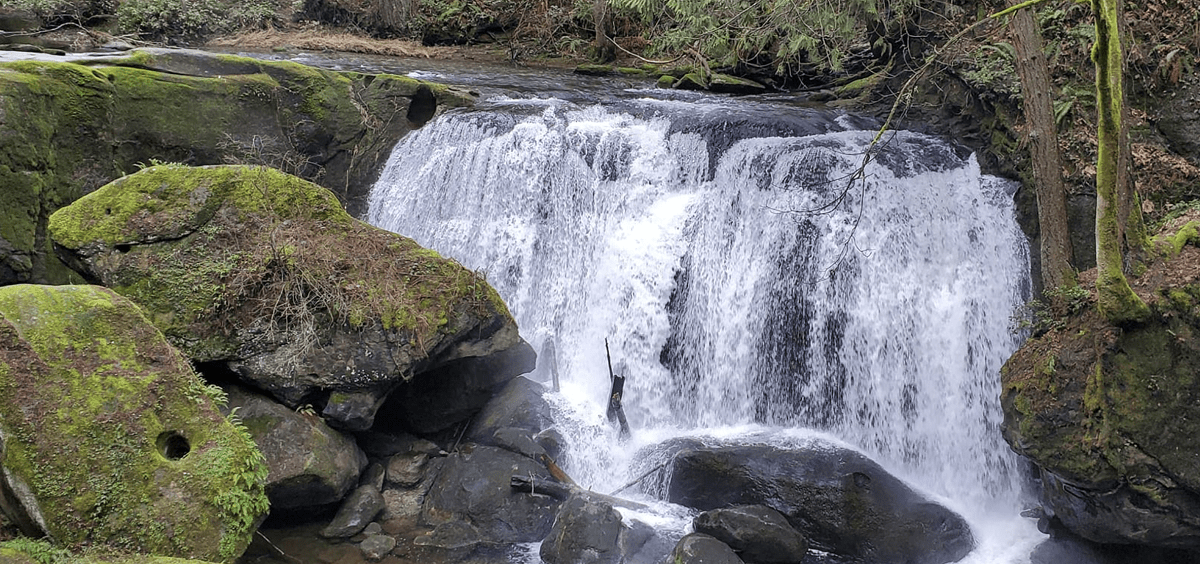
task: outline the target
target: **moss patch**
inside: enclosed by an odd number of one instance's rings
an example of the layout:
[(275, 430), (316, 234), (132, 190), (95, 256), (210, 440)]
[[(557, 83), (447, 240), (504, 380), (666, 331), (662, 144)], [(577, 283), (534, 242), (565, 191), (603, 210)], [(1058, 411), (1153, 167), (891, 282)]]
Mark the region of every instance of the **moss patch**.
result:
[[(18, 285), (0, 288), (0, 419), (7, 438), (3, 466), (27, 484), (35, 497), (50, 536), (66, 546), (104, 545), (123, 550), (231, 562), (245, 549), (258, 522), (268, 509), (262, 485), (267, 472), (261, 455), (244, 431), (224, 419), (217, 410), (219, 395), (204, 384), (186, 361), (141, 314), (137, 307), (109, 290), (90, 286), (52, 287)], [(178, 435), (187, 446), (162, 450), (163, 435)]]

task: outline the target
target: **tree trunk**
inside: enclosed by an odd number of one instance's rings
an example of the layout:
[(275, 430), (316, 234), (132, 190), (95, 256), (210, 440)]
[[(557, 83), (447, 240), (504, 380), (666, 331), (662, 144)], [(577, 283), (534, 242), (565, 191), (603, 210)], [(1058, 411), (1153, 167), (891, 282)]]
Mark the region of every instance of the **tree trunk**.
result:
[(1075, 271), (1070, 262), (1072, 252), (1068, 229), (1065, 186), (1061, 174), (1062, 169), (1051, 97), (1051, 86), (1041, 35), (1030, 8), (1015, 11), (1011, 23), (1016, 67), (1022, 86), (1024, 111), (1029, 133), (1033, 178), (1037, 197), (1040, 238), (1041, 274), (1044, 291), (1076, 285)]
[[(1118, 178), (1117, 187), (1118, 215), (1120, 222), (1123, 259), (1123, 270), (1126, 275), (1134, 273), (1137, 266), (1143, 263), (1149, 252), (1151, 247), (1142, 216), (1132, 171), (1133, 165), (1131, 146), (1129, 139), (1129, 108), (1127, 104), (1122, 104), (1120, 137), (1122, 141), (1117, 170)], [(1116, 13), (1119, 37), (1123, 42), (1128, 36), (1122, 2), (1117, 2)], [(1124, 55), (1122, 51), (1121, 65), (1124, 70)]]
[(593, 14), (595, 38), (594, 39), (594, 59), (602, 63), (610, 62), (616, 58), (616, 49), (615, 44), (608, 34), (607, 24), (608, 22), (608, 0), (593, 0)]
[[(1128, 175), (1120, 170), (1122, 145), (1128, 143), (1122, 123), (1123, 111), (1123, 56), (1120, 31), (1120, 0), (1092, 0), (1096, 24), (1096, 42), (1091, 53), (1096, 69), (1096, 84), (1098, 115), (1098, 142), (1096, 187), (1097, 205), (1096, 221), (1097, 289), (1098, 309), (1111, 322), (1120, 324), (1138, 321), (1149, 315), (1148, 306), (1130, 289), (1123, 270), (1123, 251), (1126, 226), (1121, 216), (1119, 182)], [(1136, 213), (1140, 216), (1140, 210), (1130, 210), (1130, 214)]]

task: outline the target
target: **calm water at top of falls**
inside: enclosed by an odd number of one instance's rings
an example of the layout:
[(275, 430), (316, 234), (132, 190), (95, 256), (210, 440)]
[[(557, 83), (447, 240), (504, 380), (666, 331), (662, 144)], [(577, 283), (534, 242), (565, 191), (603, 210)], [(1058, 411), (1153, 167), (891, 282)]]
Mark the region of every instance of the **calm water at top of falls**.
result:
[[(360, 70), (385, 70), (460, 85), (484, 92), (476, 109), (449, 111), (400, 141), (372, 194), (368, 219), (483, 273), (509, 304), (525, 339), (541, 352), (553, 344), (562, 381), (562, 393), (549, 394), (568, 439), (567, 471), (583, 485), (607, 494), (645, 470), (638, 449), (681, 434), (790, 444), (825, 439), (858, 449), (971, 520), (979, 547), (965, 563), (1021, 563), (1042, 538), (1030, 520), (1020, 518), (1024, 469), (1000, 437), (999, 368), (1020, 342), (1009, 318), (1028, 293), (1027, 242), (1017, 227), (1010, 182), (981, 174), (973, 156), (939, 139), (905, 131), (888, 135), (865, 168), (865, 181), (851, 182), (874, 133), (872, 121), (762, 98), (737, 99), (655, 90), (649, 82), (588, 78), (503, 69), (456, 69), (423, 60), (424, 70), (367, 58), (337, 62), (310, 55), (302, 62)], [(604, 340), (608, 339), (615, 371), (627, 377), (624, 403), (634, 435), (623, 445), (603, 417), (610, 385)], [(658, 516), (639, 515), (666, 528), (683, 526), (688, 512), (667, 508)], [(531, 377), (547, 381), (550, 373), (544, 363)]]

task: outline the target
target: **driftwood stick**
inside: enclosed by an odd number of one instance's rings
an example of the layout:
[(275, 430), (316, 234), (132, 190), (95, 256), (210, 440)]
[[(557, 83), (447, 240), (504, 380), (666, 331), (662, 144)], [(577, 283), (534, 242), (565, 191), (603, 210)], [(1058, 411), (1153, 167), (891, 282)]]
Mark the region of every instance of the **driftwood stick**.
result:
[(648, 510), (649, 506), (629, 500), (597, 493), (576, 486), (532, 476), (515, 474), (511, 476), (510, 486), (515, 490), (530, 493), (536, 492), (564, 501), (572, 495), (580, 495), (592, 501), (602, 502), (615, 506), (641, 511)]
[(664, 468), (667, 463), (665, 462), (652, 468), (636, 478), (610, 493), (609, 496), (614, 496), (644, 480), (652, 474)]

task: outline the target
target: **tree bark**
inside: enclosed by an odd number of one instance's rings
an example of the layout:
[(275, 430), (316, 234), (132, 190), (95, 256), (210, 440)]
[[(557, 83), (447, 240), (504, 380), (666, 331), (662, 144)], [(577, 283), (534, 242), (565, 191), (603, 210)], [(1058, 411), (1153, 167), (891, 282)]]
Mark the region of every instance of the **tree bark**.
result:
[[(1096, 70), (1096, 86), (1098, 113), (1098, 143), (1096, 189), (1097, 203), (1096, 226), (1097, 278), (1097, 306), (1110, 322), (1118, 324), (1140, 321), (1149, 314), (1148, 306), (1131, 290), (1124, 273), (1123, 254), (1125, 244), (1126, 223), (1121, 216), (1119, 182), (1129, 176), (1121, 171), (1123, 145), (1129, 144), (1122, 121), (1124, 111), (1123, 58), (1120, 29), (1120, 0), (1092, 0), (1096, 26), (1096, 42), (1091, 53)], [(1140, 209), (1128, 210), (1130, 214), (1136, 213), (1140, 216)]]
[(1011, 21), (1013, 43), (1016, 53), (1015, 65), (1022, 85), (1024, 111), (1029, 133), (1033, 178), (1037, 200), (1040, 237), (1041, 275), (1044, 291), (1076, 285), (1075, 271), (1070, 262), (1072, 251), (1068, 228), (1065, 185), (1061, 174), (1062, 168), (1051, 97), (1051, 84), (1041, 35), (1030, 8), (1015, 11)]

